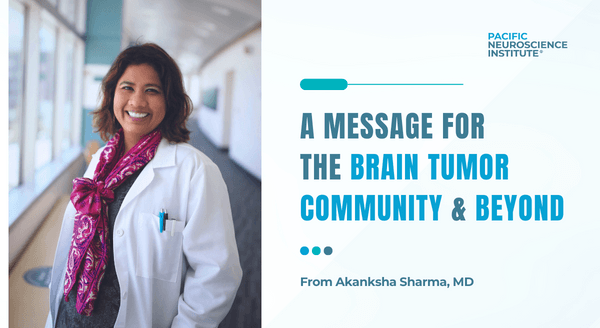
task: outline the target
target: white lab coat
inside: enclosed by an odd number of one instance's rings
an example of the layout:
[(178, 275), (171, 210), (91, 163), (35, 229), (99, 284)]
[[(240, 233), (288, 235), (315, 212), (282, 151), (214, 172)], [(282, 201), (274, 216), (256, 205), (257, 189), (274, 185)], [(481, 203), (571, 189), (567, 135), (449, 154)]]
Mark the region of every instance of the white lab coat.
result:
[[(155, 156), (142, 171), (128, 192), (115, 219), (111, 248), (121, 292), (121, 301), (115, 327), (216, 327), (230, 309), (242, 276), (235, 238), (227, 189), (217, 166), (201, 152), (186, 143), (171, 144), (164, 138), (159, 145)], [(75, 210), (70, 202), (65, 213), (54, 262), (50, 290), (50, 312), (46, 327), (53, 327), (60, 300), (63, 296), (65, 268), (73, 230)], [(167, 225), (168, 231), (160, 234), (158, 212), (166, 208), (170, 219), (176, 219), (175, 230), (171, 237), (171, 225)], [(92, 178), (102, 148), (94, 157), (84, 176)]]

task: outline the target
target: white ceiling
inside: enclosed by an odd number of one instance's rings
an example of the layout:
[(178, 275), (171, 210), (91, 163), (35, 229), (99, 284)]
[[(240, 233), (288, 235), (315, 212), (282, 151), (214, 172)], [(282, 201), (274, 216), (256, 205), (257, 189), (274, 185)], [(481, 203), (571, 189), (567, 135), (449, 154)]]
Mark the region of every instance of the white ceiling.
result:
[(184, 74), (198, 71), (202, 62), (212, 55), (219, 49), (260, 23), (261, 15), (261, 0), (123, 0), (123, 40), (125, 45), (136, 42), (154, 42), (164, 48), (178, 63)]

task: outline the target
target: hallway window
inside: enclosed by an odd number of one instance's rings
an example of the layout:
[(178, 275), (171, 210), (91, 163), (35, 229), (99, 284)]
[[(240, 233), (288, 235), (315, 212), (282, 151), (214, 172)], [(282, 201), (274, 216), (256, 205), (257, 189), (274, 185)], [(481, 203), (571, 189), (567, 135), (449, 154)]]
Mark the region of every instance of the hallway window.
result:
[(77, 1), (75, 0), (61, 0), (59, 4), (59, 8), (60, 12), (69, 22), (69, 23), (74, 24), (76, 20), (76, 16), (77, 8), (76, 9)]
[[(73, 30), (74, 26), (64, 22), (70, 20), (74, 25), (79, 18), (79, 13), (85, 13), (86, 0), (60, 0), (62, 12), (51, 12), (35, 1), (21, 0), (10, 0), (8, 4), (9, 60), (9, 97), (8, 101), (9, 135), (9, 191), (15, 195), (24, 193), (41, 180), (36, 177), (43, 167), (48, 168), (50, 164), (59, 166), (66, 160), (70, 160), (79, 147), (82, 89), (83, 60), (85, 45), (82, 35)], [(23, 190), (19, 187), (27, 185)]]
[(37, 129), (35, 148), (35, 168), (37, 169), (52, 161), (52, 140), (53, 124), (54, 102), (54, 79), (56, 40), (56, 32), (53, 26), (43, 25), (39, 32), (40, 48), (39, 96), (38, 110)]
[(64, 73), (65, 75), (65, 82), (66, 86), (64, 89), (65, 94), (64, 103), (62, 107), (62, 119), (60, 123), (62, 127), (61, 135), (62, 133), (60, 148), (61, 152), (70, 148), (72, 144), (71, 139), (71, 118), (73, 114), (73, 101), (74, 97), (73, 93), (74, 83), (74, 41), (69, 39), (65, 44), (65, 50), (64, 55), (66, 58), (66, 64)]
[(80, 0), (77, 2), (76, 25), (76, 29), (81, 33), (85, 33), (86, 28), (85, 23), (86, 25), (86, 3), (88, 3), (84, 0)]
[(9, 190), (19, 185), (20, 179), (21, 137), (21, 131), (23, 108), (23, 88), (24, 82), (23, 78), (24, 68), (24, 16), (25, 8), (19, 4), (10, 3), (9, 10)]

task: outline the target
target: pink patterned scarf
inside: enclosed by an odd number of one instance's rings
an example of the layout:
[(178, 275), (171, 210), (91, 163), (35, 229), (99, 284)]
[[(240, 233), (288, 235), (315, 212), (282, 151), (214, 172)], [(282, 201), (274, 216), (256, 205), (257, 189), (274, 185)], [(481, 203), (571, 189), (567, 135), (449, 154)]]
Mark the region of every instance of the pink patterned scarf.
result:
[(74, 285), (78, 282), (76, 306), (77, 312), (89, 316), (91, 314), (106, 267), (109, 254), (108, 215), (108, 204), (114, 200), (113, 190), (119, 186), (124, 180), (149, 162), (154, 156), (161, 139), (161, 133), (158, 129), (146, 135), (126, 154), (121, 156), (124, 150), (123, 132), (121, 128), (108, 142), (101, 155), (92, 179), (86, 178), (75, 178), (73, 184), (73, 190), (70, 198), (77, 212), (74, 221), (74, 228), (65, 278), (64, 291), (65, 301), (68, 301), (68, 296)]

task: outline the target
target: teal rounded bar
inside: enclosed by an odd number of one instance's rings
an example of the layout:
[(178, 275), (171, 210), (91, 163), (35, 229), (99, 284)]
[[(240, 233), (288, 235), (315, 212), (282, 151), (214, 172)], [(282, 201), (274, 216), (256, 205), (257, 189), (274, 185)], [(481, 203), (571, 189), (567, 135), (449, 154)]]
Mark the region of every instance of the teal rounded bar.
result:
[(304, 90), (344, 90), (348, 87), (348, 82), (344, 79), (303, 79), (300, 83), (300, 87)]

